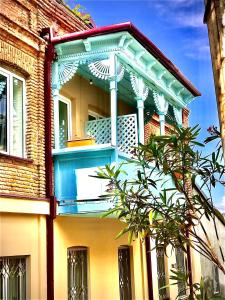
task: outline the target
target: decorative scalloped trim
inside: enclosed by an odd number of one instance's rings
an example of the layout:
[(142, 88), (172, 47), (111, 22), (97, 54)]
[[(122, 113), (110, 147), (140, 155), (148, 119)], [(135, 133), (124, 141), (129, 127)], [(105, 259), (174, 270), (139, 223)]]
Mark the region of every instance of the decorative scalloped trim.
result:
[(168, 110), (169, 103), (166, 100), (163, 94), (159, 94), (158, 92), (154, 91), (153, 92), (153, 97), (156, 107), (158, 111), (158, 112), (166, 115)]
[(173, 110), (176, 122), (178, 123), (178, 125), (182, 126), (182, 109), (179, 109), (173, 106)]
[[(109, 59), (105, 59), (103, 60), (95, 61), (91, 63), (88, 65), (89, 69), (94, 76), (100, 79), (105, 80), (109, 80), (111, 76), (110, 71), (110, 61)], [(125, 71), (125, 70), (124, 66), (122, 64), (118, 63), (117, 66), (117, 77), (116, 75), (117, 82), (121, 81), (124, 75)]]
[(136, 96), (141, 98), (142, 100), (146, 100), (148, 96), (149, 90), (148, 86), (147, 86), (142, 78), (137, 77), (134, 73), (130, 72), (130, 79), (133, 90)]
[(73, 62), (61, 62), (59, 65), (59, 71), (58, 75), (60, 84), (61, 86), (70, 80), (75, 74), (78, 68), (79, 64), (78, 60)]

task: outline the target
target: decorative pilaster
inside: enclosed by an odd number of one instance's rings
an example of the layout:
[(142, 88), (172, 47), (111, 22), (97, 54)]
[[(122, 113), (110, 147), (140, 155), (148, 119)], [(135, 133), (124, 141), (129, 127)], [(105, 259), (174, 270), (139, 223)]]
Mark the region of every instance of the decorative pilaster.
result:
[(144, 144), (144, 102), (148, 96), (149, 90), (144, 81), (143, 78), (139, 77), (132, 73), (130, 73), (130, 78), (132, 87), (134, 92), (136, 96), (135, 98), (137, 102), (138, 114), (138, 129), (139, 143)]
[(165, 133), (165, 117), (167, 113), (168, 109), (168, 103), (165, 98), (163, 94), (159, 94), (158, 92), (154, 91), (153, 92), (153, 96), (156, 107), (158, 111), (160, 126), (160, 135), (164, 135)]

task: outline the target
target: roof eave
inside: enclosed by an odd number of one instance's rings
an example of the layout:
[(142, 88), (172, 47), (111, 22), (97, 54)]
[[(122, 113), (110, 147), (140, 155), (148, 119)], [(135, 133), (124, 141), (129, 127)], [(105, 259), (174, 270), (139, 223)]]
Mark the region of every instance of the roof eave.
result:
[(148, 38), (142, 33), (130, 22), (125, 22), (125, 23), (93, 28), (93, 29), (77, 32), (72, 33), (61, 36), (56, 36), (52, 38), (52, 42), (54, 45), (76, 40), (83, 39), (90, 37), (106, 34), (118, 32), (125, 31), (129, 32), (133, 37), (137, 39), (139, 43), (157, 59), (169, 71), (189, 90), (194, 97), (201, 96), (201, 94), (193, 85), (179, 70)]

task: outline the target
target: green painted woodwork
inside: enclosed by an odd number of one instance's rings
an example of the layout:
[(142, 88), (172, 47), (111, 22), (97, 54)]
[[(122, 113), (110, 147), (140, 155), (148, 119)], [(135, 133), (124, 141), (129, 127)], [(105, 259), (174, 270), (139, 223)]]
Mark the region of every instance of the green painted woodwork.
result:
[[(169, 103), (179, 109), (187, 106), (187, 105), (194, 97), (180, 81), (178, 80), (154, 57), (132, 36), (127, 32), (121, 32), (119, 33), (107, 34), (94, 37), (89, 37), (88, 39), (72, 41), (61, 44), (55, 46), (57, 54), (57, 58), (58, 70), (59, 74), (58, 78), (62, 84), (71, 78), (76, 71), (77, 71), (86, 78), (93, 76), (89, 69), (83, 67), (97, 61), (105, 60), (110, 57), (110, 54), (115, 53), (118, 61), (125, 69), (128, 74), (132, 73), (138, 78), (142, 78), (146, 86), (150, 90), (163, 94)], [(127, 83), (124, 89), (123, 98), (131, 99), (133, 93), (131, 92), (130, 83)], [(97, 83), (98, 86), (103, 86), (105, 90), (106, 88), (105, 80), (100, 79)]]

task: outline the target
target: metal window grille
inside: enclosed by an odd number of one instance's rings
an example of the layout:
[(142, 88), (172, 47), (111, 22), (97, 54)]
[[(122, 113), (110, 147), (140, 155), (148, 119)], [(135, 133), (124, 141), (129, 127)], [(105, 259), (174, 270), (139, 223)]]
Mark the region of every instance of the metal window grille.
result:
[[(180, 248), (176, 248), (175, 250), (176, 258), (176, 263), (177, 271), (184, 273), (186, 273), (186, 267), (184, 251)], [(180, 281), (179, 283), (178, 281), (178, 295), (180, 298), (184, 298), (182, 297), (186, 296), (186, 285), (185, 283)]]
[(160, 289), (165, 286), (166, 286), (166, 279), (165, 264), (165, 260), (164, 251), (163, 247), (159, 247), (156, 249), (157, 263), (157, 273), (158, 281), (159, 295), (159, 299), (167, 299), (167, 293), (166, 289)]
[(0, 260), (0, 299), (3, 300), (25, 300), (26, 298), (26, 258), (24, 257), (1, 257)]
[(68, 249), (68, 299), (71, 300), (87, 300), (88, 298), (88, 289), (87, 268), (87, 248), (85, 247), (72, 247)]
[(120, 296), (120, 300), (130, 300), (132, 299), (131, 286), (131, 278), (130, 259), (130, 248), (125, 246), (123, 246), (118, 249), (118, 254), (119, 274), (119, 280)]

